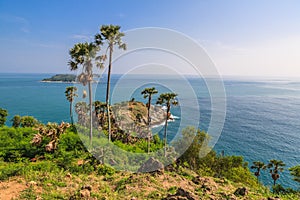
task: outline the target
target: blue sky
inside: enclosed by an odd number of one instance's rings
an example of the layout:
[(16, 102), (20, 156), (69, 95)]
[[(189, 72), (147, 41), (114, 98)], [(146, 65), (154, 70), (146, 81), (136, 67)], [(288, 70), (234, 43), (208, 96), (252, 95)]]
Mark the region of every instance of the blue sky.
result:
[(160, 27), (172, 29), (183, 33), (194, 39), (203, 47), (214, 62), (221, 75), (260, 76), (300, 76), (300, 1), (294, 0), (245, 0), (241, 1), (235, 0), (218, 1), (214, 0), (192, 0), (188, 1), (170, 0), (152, 0), (145, 1), (137, 0), (115, 1), (89, 0), (85, 1), (73, 0), (63, 0), (59, 1), (47, 0), (29, 0), (25, 1), (5, 0), (0, 0), (0, 37), (1, 47), (0, 72), (49, 72), (53, 73), (68, 72), (68, 50), (74, 43), (90, 40), (102, 24), (119, 24), (123, 31), (144, 27)]

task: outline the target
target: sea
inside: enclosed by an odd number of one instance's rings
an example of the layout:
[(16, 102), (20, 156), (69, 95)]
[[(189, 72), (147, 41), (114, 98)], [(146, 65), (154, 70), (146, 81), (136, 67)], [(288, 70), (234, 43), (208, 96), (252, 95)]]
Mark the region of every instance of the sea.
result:
[[(147, 102), (140, 93), (146, 87), (155, 87), (159, 93), (170, 92), (177, 92), (179, 105), (171, 107), (171, 112), (175, 119), (169, 122), (168, 131), (168, 140), (170, 144), (186, 126), (195, 126), (208, 132), (212, 139), (210, 144), (217, 153), (228, 155), (242, 155), (251, 167), (252, 161), (262, 161), (266, 163), (272, 159), (280, 159), (286, 164), (285, 169), (277, 182), (285, 187), (295, 188), (299, 187), (290, 174), (288, 168), (300, 164), (300, 79), (294, 78), (281, 78), (227, 77), (217, 80), (190, 76), (174, 77), (166, 75), (157, 76), (153, 75), (112, 75), (111, 84), (111, 103), (130, 100)], [(14, 115), (33, 116), (43, 123), (69, 121), (69, 103), (66, 99), (64, 92), (66, 87), (74, 85), (79, 88), (77, 101), (88, 100), (81, 98), (85, 87), (72, 83), (41, 82), (42, 79), (50, 77), (55, 74), (34, 74), (0, 73), (0, 107), (8, 110), (9, 116), (6, 124), (10, 126)], [(104, 101), (106, 92), (106, 78), (102, 77), (93, 84), (94, 100)], [(273, 182), (267, 170), (262, 173), (261, 180), (266, 186), (271, 186)], [(162, 136), (163, 126), (154, 127), (152, 132), (157, 132)], [(154, 95), (152, 103), (156, 102), (158, 95)]]

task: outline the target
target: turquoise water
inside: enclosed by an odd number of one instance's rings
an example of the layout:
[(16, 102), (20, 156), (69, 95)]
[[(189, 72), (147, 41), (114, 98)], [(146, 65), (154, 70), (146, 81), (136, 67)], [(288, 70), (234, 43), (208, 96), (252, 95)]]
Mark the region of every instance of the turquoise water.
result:
[[(260, 160), (266, 162), (271, 159), (282, 159), (287, 165), (286, 169), (278, 181), (282, 185), (296, 188), (296, 183), (292, 181), (287, 169), (300, 163), (300, 81), (285, 79), (265, 79), (257, 80), (225, 79), (224, 83), (226, 91), (226, 115), (225, 122), (222, 133), (214, 147), (217, 152), (224, 150), (226, 155), (242, 155), (248, 163), (252, 163), (252, 161)], [(54, 122), (69, 121), (69, 104), (64, 95), (65, 88), (74, 84), (66, 83), (44, 83), (40, 82), (41, 79), (50, 77), (53, 74), (0, 74), (0, 107), (7, 109), (9, 113), (8, 119), (10, 120), (15, 114), (24, 115), (32, 115), (42, 122)], [(150, 82), (145, 80), (150, 77), (132, 77), (119, 84), (120, 76), (112, 76), (112, 102), (125, 101), (133, 97), (137, 100), (141, 101), (145, 101), (139, 93), (146, 86), (155, 86), (161, 92), (171, 91), (170, 86), (179, 90), (180, 106), (172, 108), (172, 114), (179, 117), (175, 122), (171, 122), (169, 128), (169, 140), (173, 140), (174, 134), (180, 130), (180, 121), (182, 126), (193, 124), (197, 119), (196, 115), (200, 113), (200, 128), (207, 131), (211, 116), (211, 101), (209, 93), (204, 81), (200, 79), (189, 78), (188, 83), (194, 92), (200, 111), (197, 110), (188, 88), (182, 82), (172, 78), (161, 80), (157, 77), (152, 77), (152, 81), (161, 83), (143, 84), (139, 81)], [(100, 81), (98, 84), (94, 84), (96, 98), (104, 102), (105, 90), (105, 82)], [(266, 185), (271, 185), (272, 183), (269, 173), (265, 171), (261, 178)], [(183, 110), (188, 113), (188, 117), (184, 117)], [(10, 125), (9, 120), (6, 124)], [(157, 131), (161, 130), (158, 126)]]

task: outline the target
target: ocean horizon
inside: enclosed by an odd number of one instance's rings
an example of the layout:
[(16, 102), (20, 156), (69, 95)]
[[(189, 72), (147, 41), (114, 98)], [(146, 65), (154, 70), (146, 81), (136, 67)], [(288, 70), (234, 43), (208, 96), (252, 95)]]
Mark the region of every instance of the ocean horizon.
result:
[[(252, 161), (262, 161), (266, 163), (272, 159), (279, 159), (286, 163), (285, 169), (278, 181), (282, 186), (296, 188), (297, 184), (292, 179), (287, 168), (300, 164), (300, 133), (300, 78), (276, 77), (231, 77), (225, 76), (223, 81), (226, 97), (226, 114), (224, 126), (220, 136), (216, 136), (214, 148), (218, 153), (224, 151), (226, 155), (242, 155), (251, 167)], [(65, 97), (65, 87), (75, 85), (71, 83), (40, 82), (44, 78), (48, 78), (56, 73), (0, 73), (0, 107), (6, 109), (9, 113), (7, 125), (11, 125), (10, 121), (14, 115), (33, 116), (43, 123), (52, 122), (70, 121), (69, 116), (69, 103)], [(145, 83), (140, 81), (151, 77), (152, 75), (144, 76), (128, 77), (120, 75), (112, 75), (112, 103), (129, 100), (134, 97), (136, 101), (146, 102), (140, 94), (142, 89), (148, 86), (155, 86), (159, 93), (172, 91), (172, 87), (179, 91), (178, 95), (183, 103), (171, 110), (172, 114), (178, 118), (171, 122), (168, 131), (170, 135), (169, 142), (175, 137), (174, 133), (179, 132), (181, 126), (199, 123), (198, 129), (208, 130), (212, 115), (212, 103), (211, 94), (204, 79), (191, 76), (182, 77), (186, 85), (180, 80), (170, 78), (165, 75), (163, 81), (158, 76), (153, 76), (153, 81)], [(97, 84), (93, 84), (95, 99), (104, 101), (105, 95), (106, 81), (101, 79)], [(271, 186), (273, 182), (267, 170), (261, 176), (262, 182), (266, 185)], [(195, 99), (198, 105), (200, 113), (198, 113), (192, 98), (191, 93), (195, 93)], [(79, 93), (83, 89), (81, 85), (75, 84), (79, 89)], [(159, 132), (161, 128), (157, 127), (154, 131)], [(152, 102), (155, 102), (157, 95)], [(187, 85), (189, 89), (193, 92), (187, 90)], [(185, 119), (187, 114), (189, 118)]]

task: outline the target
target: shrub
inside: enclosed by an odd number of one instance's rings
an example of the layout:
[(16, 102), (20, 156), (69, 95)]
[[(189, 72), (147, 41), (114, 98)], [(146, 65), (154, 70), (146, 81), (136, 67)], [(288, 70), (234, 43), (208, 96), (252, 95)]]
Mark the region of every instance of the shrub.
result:
[(36, 119), (32, 116), (24, 116), (22, 117), (21, 118), (21, 124), (20, 122), (21, 127), (33, 127), (38, 124), (39, 124), (38, 120)]
[(110, 176), (114, 174), (115, 174), (115, 169), (110, 167), (106, 165), (98, 165), (96, 169), (97, 170), (97, 174), (100, 175), (110, 175)]
[(12, 118), (11, 122), (12, 120), (12, 127), (17, 128), (21, 125), (21, 116), (20, 115), (16, 115)]
[(6, 116), (7, 118), (8, 114), (7, 110), (0, 108), (0, 127), (4, 126), (6, 121)]

